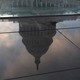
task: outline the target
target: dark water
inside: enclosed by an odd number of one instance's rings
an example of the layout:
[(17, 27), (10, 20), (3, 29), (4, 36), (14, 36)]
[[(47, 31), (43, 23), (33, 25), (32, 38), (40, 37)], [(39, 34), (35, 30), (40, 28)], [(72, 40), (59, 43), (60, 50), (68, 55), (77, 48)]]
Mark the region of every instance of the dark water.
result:
[[(12, 21), (1, 21), (0, 24), (0, 80), (4, 80), (4, 79), (17, 77), (30, 75), (35, 74), (50, 72), (55, 71), (67, 69), (76, 68), (80, 67), (80, 19), (75, 19), (77, 20), (69, 20), (61, 22), (56, 23), (58, 24), (52, 23), (39, 23), (36, 21), (29, 21), (17, 20), (16, 22)], [(58, 80), (80, 80), (80, 70), (74, 70), (72, 71), (67, 71), (59, 73), (48, 74), (39, 76), (25, 78), (17, 79), (20, 80)], [(66, 29), (63, 29), (64, 28)]]

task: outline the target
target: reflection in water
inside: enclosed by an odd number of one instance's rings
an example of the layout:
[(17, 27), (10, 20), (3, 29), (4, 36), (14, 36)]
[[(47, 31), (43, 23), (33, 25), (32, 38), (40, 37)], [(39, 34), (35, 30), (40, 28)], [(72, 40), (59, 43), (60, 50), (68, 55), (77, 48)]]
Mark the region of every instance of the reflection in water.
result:
[[(22, 41), (24, 44), (29, 53), (35, 57), (35, 62), (37, 67), (37, 71), (38, 70), (40, 62), (40, 59), (42, 55), (43, 55), (48, 51), (49, 47), (53, 41), (52, 39), (53, 35), (54, 37), (56, 33), (56, 22), (51, 22), (51, 24), (52, 25), (48, 26), (45, 27), (46, 30), (47, 28), (48, 27), (48, 30), (50, 28), (51, 29), (52, 28), (54, 30), (50, 30), (40, 31), (41, 30), (45, 29), (44, 28), (44, 26), (34, 26), (34, 24), (32, 25), (29, 24), (28, 26), (27, 23), (23, 23), (19, 22), (19, 30), (20, 32), (19, 32), (23, 39), (22, 40)], [(29, 30), (31, 30), (27, 32), (22, 32), (23, 31), (27, 30), (25, 31)], [(35, 31), (32, 31), (34, 29), (35, 30), (37, 27), (37, 30)]]
[(20, 17), (25, 16), (30, 16), (45, 15), (58, 15), (73, 14), (80, 14), (80, 1), (78, 0), (71, 0), (73, 1), (67, 0), (6, 0), (8, 1), (4, 0), (0, 0), (0, 17), (17, 17), (15, 16), (19, 17), (22, 16)]

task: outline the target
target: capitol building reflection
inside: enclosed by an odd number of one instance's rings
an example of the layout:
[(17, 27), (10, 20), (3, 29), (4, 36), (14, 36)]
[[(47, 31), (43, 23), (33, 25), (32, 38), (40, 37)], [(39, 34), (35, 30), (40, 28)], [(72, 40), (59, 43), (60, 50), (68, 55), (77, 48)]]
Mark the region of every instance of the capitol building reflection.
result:
[[(44, 8), (49, 7), (55, 7), (53, 8), (57, 7), (60, 8), (61, 7), (65, 8), (65, 7), (69, 8), (67, 7), (76, 7), (80, 6), (80, 1), (78, 0), (7, 0), (7, 3), (6, 0), (0, 0), (0, 3), (1, 7), (3, 3), (4, 7), (6, 5), (12, 7), (38, 7), (36, 8), (41, 7), (43, 8), (46, 7)], [(6, 3), (5, 4), (5, 2), (6, 2)]]
[(11, 0), (13, 1), (10, 0), (6, 0), (10, 2), (11, 1), (11, 4), (14, 8), (15, 6), (18, 7), (75, 7), (80, 6), (80, 1), (78, 0)]
[(50, 45), (51, 45), (53, 41), (52, 37), (54, 37), (56, 33), (56, 22), (48, 24), (48, 26), (47, 26), (44, 24), (45, 25), (41, 24), (43, 25), (39, 27), (38, 25), (37, 27), (37, 23), (30, 24), (24, 23), (19, 21), (19, 33), (22, 37), (22, 41), (29, 53), (33, 56), (34, 56), (35, 60), (35, 63), (37, 67), (37, 71), (39, 69), (40, 59), (48, 50)]
[(69, 14), (74, 13), (75, 14), (76, 12), (76, 14), (80, 12), (80, 0), (0, 0), (0, 7), (1, 5), (0, 9), (0, 13), (1, 17), (8, 15), (6, 16), (10, 17), (11, 16), (16, 17), (17, 16), (18, 17), (29, 16), (33, 16), (48, 15), (62, 15), (63, 13), (63, 15), (67, 13)]

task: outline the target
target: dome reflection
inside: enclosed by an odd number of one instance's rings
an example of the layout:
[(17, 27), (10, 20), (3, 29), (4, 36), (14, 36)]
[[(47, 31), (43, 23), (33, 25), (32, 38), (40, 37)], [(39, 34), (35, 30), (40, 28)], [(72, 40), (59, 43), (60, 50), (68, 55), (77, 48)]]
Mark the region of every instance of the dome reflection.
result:
[(35, 57), (35, 62), (37, 67), (37, 71), (38, 70), (40, 62), (40, 60), (41, 56), (45, 54), (48, 50), (50, 45), (51, 45), (53, 41), (52, 37), (54, 37), (56, 33), (56, 22), (51, 22), (49, 26), (48, 24), (48, 26), (44, 24), (44, 26), (42, 23), (42, 26), (39, 26), (35, 24), (31, 25), (32, 24), (23, 23), (19, 22), (19, 32), (22, 37), (22, 41), (28, 51), (31, 55)]

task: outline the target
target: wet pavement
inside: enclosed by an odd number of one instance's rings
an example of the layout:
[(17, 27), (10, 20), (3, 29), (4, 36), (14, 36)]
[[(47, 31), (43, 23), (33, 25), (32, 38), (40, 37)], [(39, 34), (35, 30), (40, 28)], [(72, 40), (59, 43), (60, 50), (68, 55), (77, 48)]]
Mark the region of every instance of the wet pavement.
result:
[(18, 20), (1, 20), (0, 23), (0, 80), (5, 80), (9, 78), (15, 78), (13, 79), (17, 78), (16, 80), (55, 80), (80, 80), (80, 19), (78, 18), (75, 20), (69, 20), (56, 23), (57, 22), (50, 22), (48, 23), (44, 21), (40, 22), (39, 22), (35, 20), (27, 20), (27, 18), (24, 22), (24, 19)]

